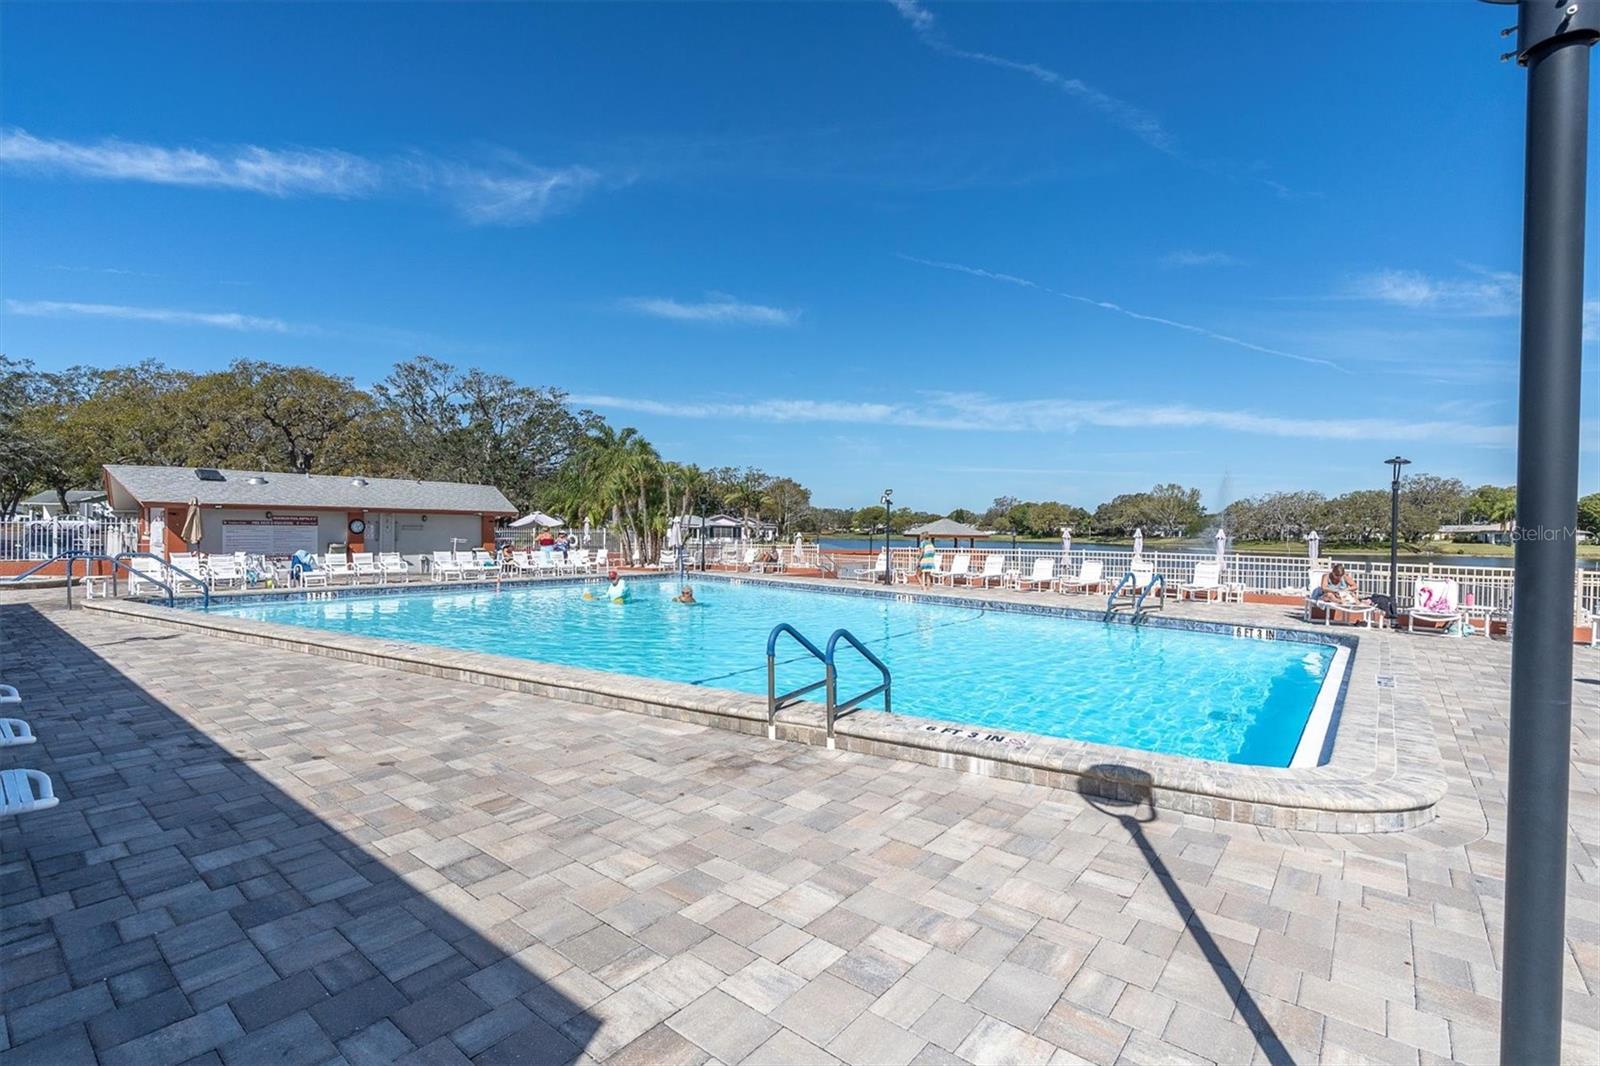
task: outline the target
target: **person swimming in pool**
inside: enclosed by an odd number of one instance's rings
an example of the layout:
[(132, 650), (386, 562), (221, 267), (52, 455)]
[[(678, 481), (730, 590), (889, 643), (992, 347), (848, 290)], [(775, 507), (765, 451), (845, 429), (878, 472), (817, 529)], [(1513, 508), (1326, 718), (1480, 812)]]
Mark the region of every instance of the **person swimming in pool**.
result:
[(691, 586), (684, 584), (678, 596), (674, 597), (674, 602), (687, 605), (698, 605)]
[(625, 603), (629, 596), (629, 591), (625, 580), (621, 578), (617, 571), (613, 570), (608, 573), (608, 578), (611, 583), (607, 591), (607, 598), (614, 604)]

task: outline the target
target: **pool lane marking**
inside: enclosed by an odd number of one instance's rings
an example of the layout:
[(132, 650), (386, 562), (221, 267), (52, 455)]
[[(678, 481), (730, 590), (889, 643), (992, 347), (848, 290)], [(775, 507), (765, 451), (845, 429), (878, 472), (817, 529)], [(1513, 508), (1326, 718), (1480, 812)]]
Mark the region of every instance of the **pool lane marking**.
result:
[[(881, 644), (899, 637), (912, 635), (925, 629), (935, 629), (973, 622), (990, 612), (984, 608), (963, 608), (957, 608), (971, 613), (972, 617), (955, 619), (947, 622), (890, 633), (882, 637), (862, 641), (868, 645)], [(708, 683), (766, 669), (764, 661), (760, 666), (735, 670), (686, 683), (693, 685), (704, 685)], [(815, 659), (806, 653), (789, 659), (775, 660), (775, 667)]]

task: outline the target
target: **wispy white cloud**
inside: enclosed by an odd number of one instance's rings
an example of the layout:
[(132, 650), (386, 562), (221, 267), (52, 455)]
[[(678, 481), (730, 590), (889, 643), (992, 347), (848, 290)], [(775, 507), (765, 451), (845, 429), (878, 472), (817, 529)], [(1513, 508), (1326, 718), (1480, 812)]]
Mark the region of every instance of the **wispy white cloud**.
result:
[(1324, 367), (1344, 372), (1346, 368), (1334, 361), (1261, 345), (1196, 325), (1132, 310), (1113, 302), (1054, 289), (1022, 277), (954, 263), (900, 254), (898, 258), (921, 265), (960, 273), (1030, 289), (1053, 296), (1094, 307), (1132, 319), (1183, 331), (1215, 341), (1258, 353)]
[(600, 173), (583, 166), (540, 167), (509, 153), (500, 153), (488, 164), (474, 164), (419, 155), (379, 160), (335, 149), (273, 149), (250, 145), (211, 149), (172, 147), (110, 139), (87, 143), (37, 137), (20, 128), (0, 130), (0, 166), (14, 171), (91, 179), (249, 192), (276, 197), (321, 196), (348, 199), (407, 194), (436, 195), (452, 205), (467, 221), (482, 224), (519, 224), (535, 222), (576, 202), (604, 181)]
[(649, 398), (601, 394), (572, 397), (573, 401), (589, 407), (670, 417), (702, 419), (735, 419), (784, 423), (837, 423), (970, 432), (1065, 433), (1084, 427), (1148, 429), (1152, 427), (1234, 432), (1265, 437), (1330, 440), (1427, 440), (1464, 435), (1495, 445), (1509, 445), (1515, 428), (1505, 424), (1470, 425), (1459, 421), (1408, 421), (1401, 419), (1356, 417), (1333, 420), (1265, 414), (1246, 410), (1208, 408), (1182, 404), (1151, 405), (1066, 398), (1007, 400), (979, 393), (931, 393), (916, 403), (881, 403), (780, 398), (720, 401), (665, 401)]
[(675, 321), (702, 323), (777, 326), (791, 326), (798, 322), (801, 312), (758, 304), (740, 302), (728, 295), (713, 293), (705, 301), (689, 303), (666, 297), (629, 297), (618, 302), (625, 310)]
[(278, 196), (307, 195), (356, 196), (371, 193), (383, 182), (381, 168), (358, 156), (334, 150), (273, 150), (249, 145), (216, 153), (186, 147), (174, 148), (109, 139), (90, 144), (38, 138), (19, 128), (0, 132), (0, 162), (12, 168), (67, 174), (96, 179), (232, 189)]
[(1166, 152), (1175, 151), (1175, 142), (1155, 116), (1139, 107), (1096, 88), (1077, 78), (1071, 77), (1037, 64), (1018, 61), (989, 53), (962, 49), (951, 44), (941, 32), (933, 15), (916, 0), (889, 0), (927, 47), (946, 55), (1024, 74), (1043, 84), (1058, 90), (1084, 103), (1153, 147)]
[[(1464, 276), (1438, 277), (1421, 271), (1402, 269), (1383, 269), (1352, 277), (1338, 296), (1413, 310), (1464, 318), (1515, 317), (1521, 312), (1521, 276), (1515, 272), (1471, 268)], [(1583, 343), (1600, 342), (1600, 299), (1587, 299), (1583, 305)]]
[(1219, 251), (1202, 252), (1191, 250), (1176, 250), (1162, 257), (1161, 265), (1171, 268), (1182, 268), (1238, 265), (1241, 261), (1229, 254)]
[(151, 322), (175, 325), (196, 325), (247, 332), (292, 333), (314, 332), (313, 327), (300, 327), (276, 318), (249, 315), (236, 312), (210, 312), (92, 303), (39, 300), (29, 301), (6, 299), (6, 310), (11, 314), (34, 317), (82, 317)]
[(1408, 308), (1471, 316), (1509, 316), (1518, 313), (1520, 298), (1520, 276), (1514, 272), (1475, 270), (1464, 276), (1446, 278), (1433, 276), (1420, 271), (1403, 269), (1382, 269), (1351, 278), (1342, 294), (1346, 297)]

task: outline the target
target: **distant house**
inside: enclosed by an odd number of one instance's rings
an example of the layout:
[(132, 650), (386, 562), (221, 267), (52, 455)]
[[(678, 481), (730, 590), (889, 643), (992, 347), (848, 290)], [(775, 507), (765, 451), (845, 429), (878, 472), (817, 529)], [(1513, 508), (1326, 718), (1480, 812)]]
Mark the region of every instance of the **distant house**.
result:
[(18, 506), (19, 513), (26, 517), (42, 519), (57, 518), (67, 514), (82, 517), (94, 517), (107, 498), (107, 494), (102, 488), (69, 489), (66, 494), (66, 508), (62, 506), (60, 495), (53, 490), (38, 493), (21, 501)]
[(1447, 539), (1470, 542), (1496, 544), (1510, 544), (1514, 541), (1515, 521), (1497, 523), (1442, 524), (1433, 539)]
[(707, 541), (741, 541), (750, 540), (771, 542), (777, 538), (777, 527), (775, 523), (725, 514), (717, 514), (712, 516), (684, 515), (676, 519), (677, 526), (686, 541), (698, 537), (703, 527)]
[[(162, 554), (187, 551), (289, 555), (298, 549), (321, 554), (331, 545), (345, 546), (351, 551), (393, 551), (412, 558), (440, 550), (495, 546), (495, 523), (518, 513), (502, 492), (491, 486), (444, 482), (205, 468), (109, 465), (102, 468), (107, 499), (114, 512), (139, 518), (140, 547)], [(191, 500), (199, 502), (202, 537), (192, 545), (181, 539)]]

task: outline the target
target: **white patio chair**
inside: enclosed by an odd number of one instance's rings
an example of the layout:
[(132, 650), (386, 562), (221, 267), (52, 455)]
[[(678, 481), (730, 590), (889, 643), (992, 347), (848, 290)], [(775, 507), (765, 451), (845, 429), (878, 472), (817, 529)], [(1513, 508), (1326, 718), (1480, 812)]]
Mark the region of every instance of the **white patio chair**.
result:
[(345, 552), (334, 552), (330, 551), (323, 556), (322, 567), (330, 583), (341, 578), (350, 583), (354, 583), (356, 572)]
[(1041, 558), (1034, 561), (1031, 572), (1027, 575), (1019, 575), (1014, 586), (1018, 591), (1025, 591), (1031, 589), (1044, 589), (1052, 587), (1056, 583), (1055, 570), (1055, 560), (1050, 558)]
[(436, 550), (432, 553), (432, 573), (438, 581), (461, 580), (464, 575), (462, 566), (450, 551)]
[(871, 566), (857, 570), (854, 576), (857, 581), (864, 581), (881, 582), (887, 572), (888, 564), (886, 551), (879, 551), (875, 561)]
[(0, 684), (0, 707), (13, 706), (20, 706), (21, 702), (21, 698), (18, 689), (13, 686), (6, 684)]
[(958, 579), (969, 578), (971, 574), (971, 556), (967, 553), (958, 553), (953, 557), (949, 571), (935, 571), (934, 577), (937, 582), (950, 584), (952, 588)]
[(130, 596), (143, 595), (147, 589), (151, 592), (164, 595), (166, 591), (164, 584), (167, 580), (167, 567), (157, 560), (143, 557), (135, 557), (128, 560), (127, 591)]
[(351, 555), (351, 562), (354, 573), (354, 579), (358, 581), (365, 577), (369, 577), (376, 581), (382, 581), (383, 571), (372, 552), (356, 552)]
[(1077, 577), (1062, 576), (1057, 583), (1057, 590), (1062, 593), (1073, 592), (1087, 593), (1102, 587), (1104, 583), (1104, 562), (1099, 559), (1088, 559), (1082, 563)]
[(397, 578), (402, 582), (409, 581), (409, 565), (402, 555), (396, 552), (379, 553), (377, 564), (380, 582), (386, 583), (392, 578)]
[(1323, 580), (1329, 571), (1325, 569), (1315, 568), (1308, 571), (1307, 590), (1302, 618), (1308, 622), (1315, 621), (1314, 612), (1320, 612), (1325, 625), (1331, 626), (1337, 615), (1345, 615), (1353, 621), (1361, 621), (1369, 628), (1373, 627), (1375, 620), (1379, 615), (1378, 607), (1368, 602), (1343, 603), (1322, 598), (1319, 593)]
[(1452, 579), (1420, 579), (1416, 582), (1412, 604), (1407, 610), (1407, 632), (1414, 632), (1415, 621), (1420, 621), (1446, 628), (1453, 623), (1465, 624), (1466, 614), (1462, 609), (1458, 583)]
[(22, 719), (12, 718), (0, 718), (0, 747), (8, 747), (25, 745), (35, 743), (37, 739), (28, 723)]
[(1216, 561), (1196, 563), (1191, 581), (1179, 586), (1179, 599), (1196, 598), (1203, 595), (1208, 602), (1221, 599), (1223, 591), (1220, 580), (1221, 568)]
[(51, 780), (44, 772), (32, 769), (0, 770), (0, 816), (21, 814), (48, 809), (56, 806), (59, 801), (54, 792)]
[(1003, 584), (1005, 579), (1004, 569), (1005, 561), (1004, 555), (998, 552), (990, 552), (985, 554), (981, 571), (974, 573), (969, 570), (966, 574), (960, 576), (962, 581), (969, 586), (988, 587), (991, 581)]

